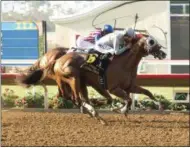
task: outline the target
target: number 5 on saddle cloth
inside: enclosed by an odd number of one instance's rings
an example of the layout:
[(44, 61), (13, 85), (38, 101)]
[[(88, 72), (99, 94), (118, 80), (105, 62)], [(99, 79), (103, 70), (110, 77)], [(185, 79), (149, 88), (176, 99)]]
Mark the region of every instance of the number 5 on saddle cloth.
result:
[(105, 72), (109, 64), (110, 60), (109, 61), (110, 54), (105, 54), (99, 53), (101, 54), (89, 54), (86, 61), (81, 67), (82, 68), (83, 68), (90, 71), (95, 73), (99, 75), (99, 82), (101, 86), (105, 89), (107, 89), (107, 85), (106, 80)]

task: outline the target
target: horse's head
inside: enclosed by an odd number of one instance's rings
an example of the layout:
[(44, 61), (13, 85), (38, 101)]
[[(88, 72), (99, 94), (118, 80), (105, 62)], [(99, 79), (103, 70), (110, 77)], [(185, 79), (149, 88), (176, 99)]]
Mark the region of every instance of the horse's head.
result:
[(156, 58), (161, 59), (159, 60), (165, 59), (167, 54), (163, 51), (161, 50), (162, 46), (151, 36), (148, 35), (147, 37), (147, 35), (143, 37), (137, 42), (138, 44), (141, 48), (142, 50), (143, 48), (143, 52), (144, 56), (151, 55), (155, 56), (153, 57)]

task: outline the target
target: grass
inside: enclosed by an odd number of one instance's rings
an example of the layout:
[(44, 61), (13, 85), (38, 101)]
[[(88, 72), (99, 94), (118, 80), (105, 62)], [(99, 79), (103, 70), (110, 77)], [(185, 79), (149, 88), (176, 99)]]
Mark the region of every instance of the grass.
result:
[[(157, 94), (162, 95), (169, 99), (169, 100), (173, 99), (173, 91), (176, 90), (187, 90), (190, 88), (186, 87), (155, 87), (143, 87), (149, 90), (154, 94)], [(36, 86), (32, 88), (28, 89), (23, 88), (20, 86), (14, 85), (8, 86), (10, 85), (1, 85), (1, 92), (3, 93), (7, 87), (8, 88), (14, 90), (19, 97), (24, 97), (26, 95), (27, 91), (34, 91), (39, 92), (43, 94), (44, 92), (44, 91), (43, 87), (39, 86)], [(94, 88), (88, 87), (89, 93), (89, 98), (102, 98), (102, 96), (93, 89)], [(57, 94), (58, 90), (57, 91), (57, 86), (47, 86), (48, 90), (48, 96), (51, 97)], [(138, 99), (142, 99), (147, 96), (143, 95), (138, 95)], [(112, 95), (114, 99), (116, 97)]]
[[(7, 88), (14, 90), (15, 93), (16, 91), (16, 95), (18, 95), (20, 97), (24, 97), (27, 93), (28, 92), (39, 92), (43, 94), (44, 92), (44, 91), (43, 87), (39, 86), (32, 87), (29, 89), (24, 88), (20, 86), (14, 85), (8, 86), (10, 85), (3, 85), (2, 84), (1, 89), (2, 94), (5, 90)], [(47, 86), (48, 92), (48, 96), (51, 97), (52, 97), (57, 94), (58, 90), (57, 86), (49, 86), (51, 85)], [(89, 87), (88, 86), (89, 94), (90, 98), (99, 98), (102, 96), (96, 92), (93, 88)]]

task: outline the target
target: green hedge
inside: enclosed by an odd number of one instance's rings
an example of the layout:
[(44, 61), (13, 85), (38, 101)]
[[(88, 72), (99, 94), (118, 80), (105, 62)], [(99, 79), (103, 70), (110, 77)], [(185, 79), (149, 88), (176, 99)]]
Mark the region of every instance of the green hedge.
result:
[[(22, 98), (16, 95), (14, 91), (14, 90), (9, 89), (7, 88), (3, 94), (1, 99), (3, 100), (2, 102), (4, 107), (10, 107), (27, 108), (43, 108), (44, 106), (44, 97), (41, 93), (35, 92), (34, 94), (30, 92), (29, 92)], [(61, 108), (73, 108), (74, 106), (71, 100), (67, 100), (63, 98), (58, 98), (55, 96), (51, 97), (53, 98), (48, 98), (49, 109), (50, 108), (56, 109)]]
[[(17, 95), (15, 91), (8, 88), (6, 88), (1, 97), (2, 101), (4, 107), (10, 107), (29, 108), (43, 108), (44, 106), (44, 98), (43, 94), (37, 92), (33, 94), (34, 93), (29, 92), (23, 97), (22, 98)], [(190, 109), (190, 104), (188, 103), (175, 103), (171, 102), (162, 95), (153, 94), (157, 101), (159, 101), (162, 105), (164, 110), (184, 111)], [(57, 96), (52, 96), (54, 97), (48, 98), (48, 100), (49, 108), (56, 109), (67, 108), (67, 109), (76, 107), (73, 104), (71, 100), (68, 100), (60, 97), (60, 98), (55, 97)], [(144, 98), (144, 99), (137, 101), (135, 101), (135, 106), (139, 108), (150, 109), (158, 109), (158, 107), (152, 100), (148, 98)], [(105, 101), (98, 99), (91, 99), (91, 104), (96, 108), (102, 108), (109, 109), (109, 107), (106, 103), (105, 105)], [(118, 99), (114, 99), (113, 101), (113, 105), (116, 106), (120, 105), (122, 104), (120, 100)]]
[[(188, 103), (178, 103), (174, 102), (176, 103), (170, 101), (167, 99), (162, 95), (160, 95), (154, 94), (155, 99), (159, 102), (160, 102), (164, 110), (182, 111), (189, 110), (190, 108), (190, 104)], [(137, 108), (152, 109), (158, 109), (158, 107), (152, 100), (148, 98), (145, 98), (141, 100), (135, 102), (135, 106), (139, 107)]]

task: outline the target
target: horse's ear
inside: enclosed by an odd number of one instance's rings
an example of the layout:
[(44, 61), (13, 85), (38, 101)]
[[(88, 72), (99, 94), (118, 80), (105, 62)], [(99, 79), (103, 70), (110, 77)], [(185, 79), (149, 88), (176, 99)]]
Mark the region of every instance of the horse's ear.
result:
[(146, 40), (143, 36), (142, 38), (140, 38), (137, 42), (137, 43), (140, 47), (144, 47)]

